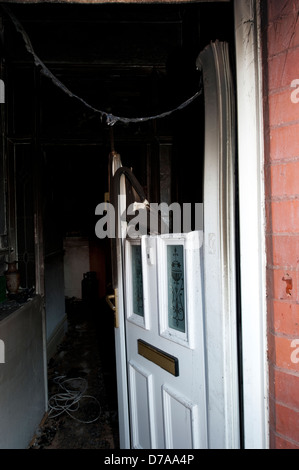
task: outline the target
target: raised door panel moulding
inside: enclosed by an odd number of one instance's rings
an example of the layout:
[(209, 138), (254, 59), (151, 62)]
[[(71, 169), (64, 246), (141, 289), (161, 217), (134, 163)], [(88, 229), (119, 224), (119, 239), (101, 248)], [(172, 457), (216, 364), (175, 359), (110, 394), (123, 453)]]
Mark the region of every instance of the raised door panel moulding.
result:
[(164, 421), (165, 443), (165, 447), (168, 449), (197, 449), (201, 447), (199, 428), (198, 405), (192, 403), (183, 396), (167, 386), (163, 384), (162, 388)]
[(154, 415), (154, 402), (153, 377), (151, 373), (133, 361), (129, 361), (129, 374), (130, 390), (132, 430), (132, 447), (136, 449), (146, 449), (155, 448)]

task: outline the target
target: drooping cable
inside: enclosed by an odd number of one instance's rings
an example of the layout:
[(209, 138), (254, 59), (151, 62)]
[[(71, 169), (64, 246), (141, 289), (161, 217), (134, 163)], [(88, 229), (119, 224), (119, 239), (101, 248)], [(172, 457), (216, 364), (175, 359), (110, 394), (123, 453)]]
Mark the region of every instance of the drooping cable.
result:
[(202, 94), (202, 88), (184, 102), (175, 108), (157, 115), (142, 117), (129, 118), (127, 117), (117, 116), (98, 109), (88, 103), (82, 98), (73, 92), (54, 75), (37, 55), (35, 52), (30, 39), (27, 33), (20, 22), (8, 7), (2, 4), (1, 6), (10, 18), (16, 29), (22, 36), (25, 44), (26, 49), (33, 57), (35, 65), (39, 67), (42, 73), (52, 81), (52, 83), (58, 87), (71, 98), (74, 98), (81, 102), (82, 104), (96, 113), (100, 114), (101, 119), (105, 118), (108, 125), (112, 126), (118, 122), (121, 122), (125, 124), (143, 122), (164, 118), (171, 115), (175, 112), (183, 109), (189, 105)]
[[(98, 420), (100, 416), (101, 408), (99, 401), (93, 396), (85, 394), (87, 387), (87, 381), (83, 378), (67, 378), (64, 376), (58, 376), (53, 381), (60, 386), (61, 391), (51, 396), (48, 402), (49, 412), (49, 417), (54, 418), (59, 416), (64, 413), (66, 413), (75, 420), (83, 424), (89, 424)], [(95, 418), (88, 420), (82, 420), (73, 414), (78, 411), (80, 407), (80, 401), (87, 398), (90, 401), (94, 402), (99, 410)]]

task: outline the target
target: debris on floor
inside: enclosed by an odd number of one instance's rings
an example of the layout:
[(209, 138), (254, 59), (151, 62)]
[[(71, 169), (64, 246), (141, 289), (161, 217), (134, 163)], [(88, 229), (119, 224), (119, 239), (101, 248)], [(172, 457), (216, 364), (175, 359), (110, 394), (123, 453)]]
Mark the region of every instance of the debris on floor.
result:
[[(68, 330), (54, 357), (48, 362), (48, 385), (49, 409), (29, 446), (30, 449), (118, 449), (118, 420), (113, 355), (114, 350), (113, 339), (113, 324), (110, 325), (105, 306), (99, 303), (93, 311), (86, 311), (84, 304), (76, 299), (67, 300)], [(107, 363), (107, 353), (111, 359)]]

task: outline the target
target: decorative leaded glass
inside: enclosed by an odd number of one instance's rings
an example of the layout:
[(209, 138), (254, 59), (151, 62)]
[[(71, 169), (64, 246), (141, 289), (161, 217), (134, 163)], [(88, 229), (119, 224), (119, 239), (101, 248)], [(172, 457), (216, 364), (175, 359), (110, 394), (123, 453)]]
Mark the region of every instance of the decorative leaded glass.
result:
[(132, 253), (132, 277), (133, 299), (133, 312), (138, 315), (144, 317), (143, 292), (143, 285), (142, 268), (141, 249), (141, 245), (131, 245)]
[(185, 333), (185, 304), (184, 281), (184, 249), (183, 245), (167, 245), (167, 267), (168, 289), (168, 326), (173, 329)]

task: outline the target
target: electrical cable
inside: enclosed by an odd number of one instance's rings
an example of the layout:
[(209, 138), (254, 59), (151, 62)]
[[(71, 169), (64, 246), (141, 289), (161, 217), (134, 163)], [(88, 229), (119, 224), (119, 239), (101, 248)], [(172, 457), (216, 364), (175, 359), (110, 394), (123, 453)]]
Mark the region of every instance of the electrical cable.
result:
[[(49, 412), (49, 417), (54, 418), (59, 416), (64, 413), (67, 413), (70, 417), (83, 424), (89, 424), (98, 420), (101, 413), (101, 407), (99, 401), (93, 396), (85, 394), (87, 387), (87, 381), (83, 378), (64, 378), (67, 376), (58, 376), (53, 381), (58, 384), (62, 391), (51, 396), (48, 402)], [(80, 402), (83, 398), (87, 398), (90, 400), (94, 401), (99, 408), (99, 412), (95, 418), (90, 420), (82, 420), (72, 414), (79, 410)]]
[(130, 118), (114, 115), (96, 108), (88, 103), (82, 98), (74, 93), (67, 87), (51, 72), (37, 55), (35, 52), (30, 39), (27, 33), (19, 21), (9, 8), (5, 5), (1, 5), (3, 9), (7, 14), (9, 16), (17, 31), (22, 35), (27, 51), (33, 56), (35, 65), (40, 68), (41, 72), (47, 77), (58, 87), (71, 98), (74, 98), (81, 102), (82, 104), (96, 113), (100, 114), (101, 119), (105, 117), (107, 125), (112, 126), (117, 122), (121, 122), (125, 124), (143, 122), (164, 118), (179, 110), (183, 109), (189, 105), (198, 97), (202, 94), (202, 88), (191, 97), (177, 107), (168, 111), (153, 116)]

